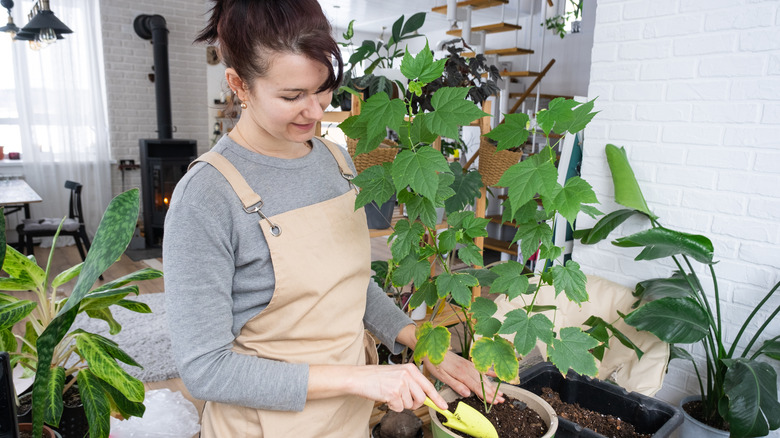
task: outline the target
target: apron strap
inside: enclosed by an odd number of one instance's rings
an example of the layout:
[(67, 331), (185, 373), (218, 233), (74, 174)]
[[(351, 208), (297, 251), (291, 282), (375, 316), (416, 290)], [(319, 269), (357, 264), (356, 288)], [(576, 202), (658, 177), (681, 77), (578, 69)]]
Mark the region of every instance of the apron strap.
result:
[(213, 151), (209, 151), (199, 157), (188, 166), (188, 170), (197, 162), (206, 162), (213, 166), (224, 176), (240, 199), (243, 205), (246, 211), (251, 207), (257, 205), (258, 209), (262, 204), (261, 196), (254, 192), (236, 168), (223, 156), (217, 152)]
[(353, 172), (347, 163), (341, 151), (341, 147), (331, 141), (326, 139), (323, 137), (315, 137), (318, 139), (326, 146), (334, 157), (337, 162), (343, 177), (349, 181), (351, 181), (355, 176)]

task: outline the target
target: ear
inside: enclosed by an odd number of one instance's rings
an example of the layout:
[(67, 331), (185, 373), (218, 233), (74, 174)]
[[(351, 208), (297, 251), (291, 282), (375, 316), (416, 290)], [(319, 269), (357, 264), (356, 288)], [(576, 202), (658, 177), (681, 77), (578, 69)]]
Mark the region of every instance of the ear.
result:
[(232, 68), (226, 68), (225, 75), (227, 83), (230, 88), (237, 96), (241, 101), (246, 101), (248, 98), (248, 87), (246, 83), (240, 78), (235, 69), (231, 67)]

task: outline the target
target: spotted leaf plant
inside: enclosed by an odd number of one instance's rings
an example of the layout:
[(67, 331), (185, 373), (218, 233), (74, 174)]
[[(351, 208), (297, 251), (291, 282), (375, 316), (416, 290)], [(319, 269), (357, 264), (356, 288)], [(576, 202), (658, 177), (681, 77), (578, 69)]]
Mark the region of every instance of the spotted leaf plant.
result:
[[(26, 374), (35, 378), (32, 388), (34, 436), (40, 436), (43, 424), (58, 426), (63, 410), (63, 394), (72, 385), (77, 385), (89, 424), (89, 437), (108, 438), (110, 414), (114, 411), (125, 418), (144, 415), (144, 384), (126, 372), (118, 363), (142, 367), (113, 341), (105, 337), (72, 327), (76, 315), (83, 312), (90, 317), (106, 321), (113, 336), (123, 328), (113, 317), (110, 307), (117, 306), (139, 313), (152, 312), (145, 303), (126, 299), (129, 294), (139, 295), (139, 286), (129, 283), (161, 277), (161, 271), (148, 268), (139, 270), (118, 279), (93, 287), (99, 276), (122, 256), (132, 237), (139, 213), (139, 189), (132, 189), (115, 197), (105, 211), (85, 261), (55, 275), (51, 272), (56, 236), (44, 269), (37, 264), (34, 256), (25, 256), (5, 243), (4, 232), (0, 260), (3, 273), (0, 278), (0, 350), (9, 352), (12, 365), (21, 367)], [(76, 283), (69, 295), (62, 292), (62, 286), (75, 279)], [(19, 298), (21, 291), (31, 291), (34, 298), (29, 300)]]
[[(357, 153), (367, 153), (377, 147), (389, 129), (398, 132), (400, 150), (393, 162), (371, 167), (353, 180), (362, 189), (355, 204), (358, 208), (372, 201), (382, 205), (394, 194), (409, 216), (397, 222), (389, 239), (392, 258), (388, 263), (394, 285), (412, 284), (416, 291), (411, 300), (412, 308), (425, 303), (434, 306), (434, 313), (444, 305), (453, 306), (464, 325), (469, 343), (463, 352), (483, 375), (491, 369), (503, 381), (513, 380), (518, 372), (518, 358), (528, 354), (539, 340), (547, 345), (548, 357), (564, 373), (570, 368), (580, 373), (593, 375), (597, 372), (595, 355), (608, 339), (592, 336), (578, 327), (569, 327), (554, 331), (554, 322), (540, 312), (552, 309), (536, 305), (536, 292), (541, 285), (549, 284), (578, 304), (589, 298), (585, 288), (586, 278), (575, 261), (558, 262), (563, 250), (552, 241), (556, 217), (562, 217), (571, 223), (580, 212), (597, 216), (595, 193), (587, 182), (576, 176), (559, 185), (555, 148), (550, 139), (581, 131), (593, 117), (593, 101), (581, 104), (571, 100), (556, 99), (537, 118), (533, 130), (543, 133), (546, 143), (541, 151), (509, 168), (500, 179), (499, 185), (508, 188), (508, 197), (504, 202), (504, 220), (515, 222), (518, 226), (514, 241), (519, 241), (523, 260), (503, 263), (485, 269), (453, 269), (452, 261), (456, 256), (468, 265), (483, 268), (483, 257), (475, 239), (487, 236), (488, 219), (475, 216), (472, 206), (484, 185), (478, 171), (464, 169), (457, 163), (448, 164), (442, 153), (433, 147), (438, 137), (457, 138), (459, 128), (488, 115), (467, 98), (468, 88), (441, 87), (431, 97), (432, 111), (413, 114), (410, 96), (419, 94), (426, 83), (441, 76), (445, 60), (435, 61), (427, 45), (416, 57), (406, 51), (400, 69), (409, 80), (406, 98), (391, 99), (382, 92), (365, 100), (360, 114), (346, 119), (340, 126), (347, 136), (358, 140)], [(450, 347), (450, 331), (443, 325), (436, 326), (430, 321), (419, 325), (414, 360), (419, 363), (426, 357), (435, 364), (441, 363)], [(498, 142), (497, 150), (519, 147), (529, 138), (528, 115), (509, 114), (487, 136)], [(511, 299), (522, 297), (526, 305), (509, 313), (502, 324), (496, 316), (497, 305), (484, 297), (474, 298), (474, 288), (491, 285), (491, 292), (506, 294)], [(537, 273), (527, 270), (524, 263), (538, 250), (540, 258), (555, 262), (542, 263)], [(446, 227), (436, 224), (436, 207), (446, 209)]]

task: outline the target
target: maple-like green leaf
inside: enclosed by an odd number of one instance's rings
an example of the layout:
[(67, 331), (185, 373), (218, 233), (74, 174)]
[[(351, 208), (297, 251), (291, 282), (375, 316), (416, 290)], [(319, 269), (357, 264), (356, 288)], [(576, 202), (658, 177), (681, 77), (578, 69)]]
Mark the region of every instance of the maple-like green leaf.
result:
[(482, 336), (491, 337), (497, 333), (501, 326), (501, 322), (492, 316), (497, 310), (497, 306), (495, 302), (483, 297), (477, 297), (472, 304), (471, 310), (477, 322), (474, 328), (476, 333)]
[(557, 184), (557, 170), (552, 162), (542, 154), (536, 154), (510, 167), (502, 176), (499, 181), (498, 185), (508, 188), (508, 195), (511, 207), (516, 209), (530, 201), (537, 193), (543, 196), (550, 196)]
[(470, 241), (475, 238), (488, 236), (487, 229), (486, 231), (487, 226), (490, 222), (490, 218), (480, 218), (475, 216), (473, 212), (469, 211), (466, 215), (464, 215), (459, 227), (463, 229), (465, 235)]
[(483, 256), (481, 251), (477, 245), (473, 242), (469, 242), (469, 243), (459, 249), (457, 253), (460, 260), (469, 265), (480, 266), (480, 267), (484, 265)]
[(515, 334), (514, 341), (514, 345), (518, 353), (523, 356), (529, 353), (536, 346), (537, 339), (549, 344), (552, 342), (554, 325), (544, 314), (534, 314), (529, 318), (527, 313), (522, 309), (514, 309), (506, 314), (506, 318), (499, 332), (501, 334)]
[(556, 191), (553, 196), (555, 208), (570, 224), (574, 222), (583, 204), (597, 203), (598, 201), (594, 192), (590, 184), (580, 177), (576, 176), (568, 179), (563, 187)]
[(402, 259), (397, 268), (393, 271), (392, 276), (393, 284), (400, 286), (406, 285), (413, 281), (416, 286), (419, 287), (427, 281), (430, 275), (431, 266), (427, 259), (418, 259), (417, 254), (411, 254), (405, 258)]
[(429, 322), (425, 322), (418, 328), (416, 333), (417, 341), (413, 357), (415, 363), (419, 365), (426, 356), (433, 364), (437, 365), (441, 363), (450, 347), (450, 332), (446, 327), (440, 326), (435, 327)]
[(456, 245), (456, 231), (450, 228), (444, 230), (438, 234), (438, 246), (441, 253), (446, 253), (454, 249)]
[(503, 207), (502, 220), (506, 222), (514, 222), (519, 224), (533, 221), (537, 221), (538, 207), (536, 200), (532, 199), (523, 204), (517, 209), (512, 208), (511, 202), (508, 198), (503, 201), (502, 205)]
[(483, 185), (481, 175), (475, 170), (464, 172), (459, 162), (452, 162), (449, 166), (455, 179), (450, 186), (454, 190), (454, 195), (445, 201), (446, 213), (462, 210), (468, 205), (473, 205), (475, 201), (480, 195), (480, 190)]
[(373, 201), (377, 203), (377, 205), (381, 205), (388, 201), (396, 192), (391, 173), (392, 163), (384, 163), (381, 165), (377, 165), (367, 168), (353, 179), (353, 183), (362, 189), (357, 196), (355, 207), (359, 208)]
[(569, 125), (574, 116), (572, 109), (580, 104), (573, 100), (558, 97), (550, 102), (547, 109), (539, 111), (537, 115), (537, 124), (541, 127), (545, 134), (545, 136), (549, 136), (549, 133), (554, 130), (557, 134), (565, 134), (566, 130), (564, 125)]
[(419, 113), (411, 121), (405, 120), (402, 124), (399, 131), (399, 140), (402, 146), (408, 149), (411, 149), (421, 144), (427, 145), (431, 145), (437, 140), (438, 136), (437, 134), (430, 132), (427, 120), (429, 113)]
[(422, 224), (415, 222), (413, 223), (406, 219), (401, 219), (396, 225), (391, 238), (394, 238), (391, 248), (391, 252), (394, 259), (401, 260), (411, 253), (416, 253), (416, 249), (419, 245), (425, 230)]
[(392, 174), (396, 188), (399, 192), (408, 186), (415, 192), (431, 200), (435, 200), (439, 185), (438, 172), (450, 173), (446, 159), (440, 152), (430, 147), (421, 147), (416, 150), (403, 150), (396, 157), (393, 163)]
[(470, 274), (456, 273), (452, 274), (448, 273), (441, 273), (436, 279), (436, 284), (440, 298), (444, 298), (447, 294), (451, 295), (457, 304), (468, 309), (471, 305), (472, 292), (470, 288), (478, 285), (478, 279)]
[(533, 222), (519, 225), (513, 240), (519, 242), (520, 246), (520, 250), (523, 263), (525, 263), (537, 250), (542, 242), (546, 242), (552, 240), (552, 230), (547, 222)]
[(553, 266), (552, 271), (553, 282), (557, 296), (560, 292), (564, 291), (569, 300), (573, 301), (579, 304), (588, 300), (588, 294), (586, 288), (586, 276), (581, 270), (579, 264), (570, 259), (564, 266)]
[(407, 46), (400, 68), (403, 75), (410, 80), (419, 79), (419, 81), (425, 84), (429, 83), (441, 77), (447, 58), (436, 61), (433, 60), (433, 55), (426, 40), (425, 48), (415, 56), (411, 55)]
[(403, 101), (396, 99), (391, 100), (386, 93), (380, 92), (366, 100), (359, 115), (350, 117), (338, 126), (350, 138), (360, 139), (356, 148), (356, 154), (366, 153), (375, 149), (387, 135), (387, 128), (398, 131), (406, 113), (406, 109)]
[(594, 109), (595, 97), (594, 99), (571, 109), (571, 115), (563, 120), (556, 123), (555, 131), (562, 134), (566, 132), (574, 134), (584, 129), (598, 112), (592, 112), (593, 107)]
[(451, 173), (438, 173), (439, 183), (438, 188), (435, 196), (435, 200), (434, 204), (438, 207), (443, 207), (446, 200), (454, 196), (456, 191), (452, 187), (452, 185), (455, 180), (455, 176)]
[(436, 224), (436, 208), (432, 200), (410, 192), (407, 190), (400, 190), (398, 198), (399, 202), (405, 205), (407, 217), (411, 220), (416, 220), (419, 218), (422, 223), (429, 227), (434, 227)]
[(490, 116), (483, 111), (472, 101), (465, 100), (468, 92), (468, 88), (455, 87), (443, 87), (435, 91), (431, 99), (431, 104), (436, 111), (429, 113), (427, 120), (430, 131), (446, 138), (459, 138), (458, 128), (462, 126), (467, 126), (473, 121), (485, 116)]
[(555, 245), (543, 243), (540, 248), (539, 255), (540, 259), (551, 260), (555, 260), (559, 258), (563, 252), (563, 248)]
[(515, 378), (518, 372), (519, 364), (517, 357), (515, 356), (513, 344), (497, 335), (491, 338), (485, 337), (481, 338), (474, 342), (471, 352), (472, 360), (477, 370), (483, 373), (488, 371), (492, 367), (497, 377), (502, 380), (509, 381)]
[(428, 305), (432, 305), (438, 301), (438, 297), (435, 283), (429, 279), (424, 283), (423, 283), (413, 295), (410, 300), (409, 305), (412, 308), (417, 308), (424, 302)]
[(504, 122), (500, 124), (495, 128), (485, 135), (498, 142), (495, 151), (500, 151), (516, 147), (525, 143), (529, 136), (529, 132), (526, 127), (529, 121), (529, 116), (524, 113), (504, 114)]
[(554, 339), (548, 349), (548, 355), (551, 362), (563, 373), (567, 373), (570, 368), (579, 374), (594, 376), (598, 371), (596, 364), (595, 359), (589, 350), (598, 346), (599, 342), (577, 327), (565, 327), (560, 330), (559, 338)]
[(515, 261), (510, 260), (504, 263), (497, 264), (489, 269), (498, 276), (493, 282), (490, 292), (496, 294), (505, 293), (508, 297), (511, 300), (526, 292), (529, 284), (528, 278), (524, 273), (524, 265)]

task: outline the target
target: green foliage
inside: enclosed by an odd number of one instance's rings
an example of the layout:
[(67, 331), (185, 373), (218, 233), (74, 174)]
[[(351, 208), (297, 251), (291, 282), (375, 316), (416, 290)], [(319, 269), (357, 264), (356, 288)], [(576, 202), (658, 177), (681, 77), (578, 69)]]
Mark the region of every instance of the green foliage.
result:
[[(141, 367), (113, 341), (80, 329), (70, 330), (77, 313), (84, 312), (90, 317), (106, 320), (113, 335), (122, 329), (113, 318), (110, 307), (117, 305), (136, 312), (148, 313), (151, 309), (143, 303), (125, 299), (130, 294), (138, 295), (138, 287), (128, 283), (161, 277), (162, 272), (152, 269), (143, 269), (102, 285), (92, 288), (99, 276), (121, 256), (131, 239), (139, 212), (139, 189), (133, 189), (119, 195), (111, 201), (101, 221), (86, 260), (53, 277), (50, 272), (51, 256), (45, 269), (39, 266), (33, 256), (26, 257), (11, 247), (3, 244), (6, 256), (1, 267), (9, 277), (0, 277), (0, 291), (33, 291), (36, 300), (22, 300), (0, 292), (0, 338), (3, 348), (11, 353), (12, 363), (22, 366), (25, 372), (35, 376), (33, 387), (33, 425), (39, 432), (44, 422), (57, 426), (62, 412), (62, 393), (76, 381), (90, 427), (90, 437), (108, 437), (110, 415), (113, 410), (127, 417), (143, 415), (144, 388), (142, 383), (119, 366), (118, 361)], [(64, 296), (58, 288), (74, 279), (78, 279), (69, 297)], [(23, 336), (13, 335), (11, 327), (22, 323), (25, 329)], [(67, 370), (58, 365), (71, 362), (72, 357), (80, 358), (75, 365)], [(66, 383), (66, 378), (71, 378), (71, 383)], [(52, 250), (56, 245), (56, 234)]]
[[(549, 345), (549, 357), (559, 368), (594, 374), (596, 370), (592, 349), (609, 340), (598, 340), (576, 326), (555, 332), (553, 322), (542, 313), (553, 308), (536, 305), (536, 292), (545, 283), (577, 303), (587, 300), (585, 277), (577, 263), (570, 261), (563, 265), (558, 259), (563, 250), (553, 244), (553, 223), (559, 215), (572, 222), (579, 213), (599, 214), (593, 205), (598, 202), (591, 186), (578, 176), (561, 185), (558, 181), (556, 145), (550, 143), (551, 132), (566, 135), (581, 131), (595, 114), (592, 101), (585, 103), (557, 99), (537, 118), (539, 126), (528, 126), (528, 116), (511, 114), (487, 136), (497, 141), (500, 150), (522, 146), (532, 131), (545, 133), (547, 143), (541, 152), (511, 167), (501, 178), (499, 184), (508, 189), (508, 198), (504, 203), (507, 219), (518, 223), (517, 239), (526, 260), (539, 249), (541, 256), (552, 260), (535, 273), (525, 268), (524, 264), (511, 261), (484, 269), (452, 270), (452, 260), (456, 255), (467, 264), (482, 268), (483, 259), (475, 240), (486, 236), (489, 219), (476, 217), (471, 209), (484, 186), (478, 171), (462, 169), (458, 163), (448, 164), (441, 152), (431, 147), (437, 138), (456, 138), (463, 126), (488, 115), (478, 108), (465, 87), (439, 87), (432, 95), (429, 106), (417, 113), (411, 99), (442, 73), (443, 63), (433, 59), (427, 46), (416, 57), (406, 51), (400, 69), (410, 83), (402, 98), (390, 99), (384, 93), (368, 98), (360, 113), (345, 120), (341, 126), (347, 135), (358, 140), (358, 153), (369, 152), (381, 142), (388, 127), (398, 132), (401, 150), (392, 162), (369, 169), (353, 181), (361, 188), (356, 208), (372, 200), (382, 201), (395, 194), (409, 216), (396, 224), (389, 240), (392, 258), (387, 265), (395, 287), (411, 283), (417, 290), (411, 298), (411, 306), (416, 307), (424, 301), (436, 311), (452, 305), (465, 325), (463, 351), (483, 373), (492, 368), (501, 380), (512, 380), (518, 372), (518, 356), (527, 355), (539, 340)], [(434, 365), (442, 362), (451, 342), (447, 328), (427, 322), (418, 328), (414, 359), (418, 362), (427, 357)], [(474, 288), (492, 285), (491, 292), (505, 294), (510, 298), (527, 297), (528, 306), (510, 313), (502, 324), (494, 302), (474, 297)], [(446, 206), (447, 225), (438, 229), (433, 216), (436, 207)], [(430, 278), (433, 266), (439, 274)]]
[[(721, 301), (715, 269), (714, 248), (708, 237), (680, 232), (663, 227), (647, 205), (624, 149), (607, 144), (606, 153), (614, 182), (616, 201), (629, 209), (610, 213), (597, 222), (592, 229), (578, 231), (576, 236), (584, 243), (595, 243), (605, 238), (630, 216), (637, 215), (646, 218), (650, 228), (612, 241), (615, 246), (643, 248), (634, 259), (638, 261), (670, 258), (677, 269), (670, 277), (649, 279), (638, 283), (633, 294), (639, 299), (633, 311), (623, 317), (626, 323), (638, 329), (649, 331), (662, 340), (671, 344), (672, 358), (691, 361), (695, 367), (706, 418), (716, 419), (722, 424), (729, 424), (731, 437), (751, 437), (764, 436), (780, 427), (780, 406), (778, 402), (777, 373), (773, 365), (756, 359), (763, 355), (779, 360), (779, 335), (766, 340), (758, 348), (754, 348), (771, 321), (780, 313), (780, 304), (764, 308), (780, 287), (780, 282), (776, 283), (753, 308), (737, 332), (726, 337), (721, 314)], [(675, 345), (699, 343), (705, 352), (705, 372), (699, 373), (698, 360), (685, 350)], [(711, 294), (705, 292), (692, 261), (698, 261), (709, 271), (712, 282)], [(749, 331), (750, 338), (745, 345), (743, 338)], [(597, 321), (591, 321), (595, 331), (599, 325)]]

